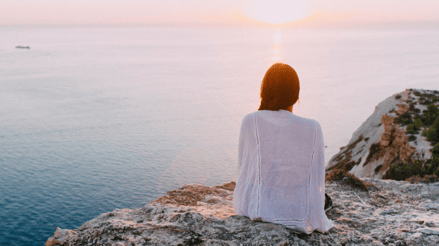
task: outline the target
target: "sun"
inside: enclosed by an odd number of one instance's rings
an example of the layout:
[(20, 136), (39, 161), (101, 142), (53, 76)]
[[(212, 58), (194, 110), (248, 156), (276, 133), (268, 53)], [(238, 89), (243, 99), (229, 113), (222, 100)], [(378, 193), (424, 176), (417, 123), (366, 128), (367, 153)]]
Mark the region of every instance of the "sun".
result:
[(303, 3), (297, 0), (256, 0), (251, 2), (245, 7), (244, 12), (245, 16), (256, 21), (262, 22), (270, 24), (283, 24), (287, 23), (301, 20), (311, 15), (311, 12), (307, 6)]

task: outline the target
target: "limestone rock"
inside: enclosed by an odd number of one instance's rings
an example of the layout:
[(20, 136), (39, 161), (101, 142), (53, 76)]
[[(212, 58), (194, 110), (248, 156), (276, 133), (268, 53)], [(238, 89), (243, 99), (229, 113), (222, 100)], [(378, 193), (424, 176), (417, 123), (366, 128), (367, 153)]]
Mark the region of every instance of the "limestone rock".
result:
[(425, 184), (410, 184), (410, 182), (373, 179), (363, 179), (375, 186), (370, 186), (368, 192), (354, 188), (343, 181), (335, 181), (327, 182), (327, 193), (333, 198), (333, 209), (326, 214), (334, 221), (335, 227), (325, 234), (315, 232), (309, 235), (299, 234), (281, 225), (251, 220), (247, 217), (234, 215), (232, 201), (234, 182), (222, 186), (210, 187), (199, 185), (187, 185), (160, 198), (138, 209), (119, 209), (103, 214), (74, 230), (65, 230), (58, 228), (53, 236), (47, 240), (46, 245), (112, 245), (116, 246), (143, 245), (305, 245), (436, 245), (439, 240), (438, 228), (439, 224), (439, 183)]
[[(416, 141), (410, 141), (407, 132), (407, 127), (394, 122), (395, 118), (407, 112), (411, 108), (419, 112), (427, 109), (426, 105), (422, 104), (420, 94), (433, 94), (437, 97), (439, 93), (435, 91), (409, 89), (394, 95), (379, 103), (372, 115), (356, 130), (347, 146), (341, 148), (339, 152), (330, 159), (326, 169), (329, 171), (336, 169), (343, 169), (359, 177), (382, 178), (391, 165), (396, 159), (403, 160), (414, 158), (425, 160), (431, 158), (431, 152), (432, 146), (422, 134), (422, 128), (418, 133), (414, 135)], [(438, 107), (439, 103), (435, 102)]]

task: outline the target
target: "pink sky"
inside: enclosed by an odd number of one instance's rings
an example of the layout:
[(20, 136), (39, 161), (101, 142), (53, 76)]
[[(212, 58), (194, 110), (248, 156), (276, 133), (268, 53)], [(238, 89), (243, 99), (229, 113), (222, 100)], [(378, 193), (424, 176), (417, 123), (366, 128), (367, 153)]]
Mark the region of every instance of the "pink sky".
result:
[[(1, 0), (0, 5), (0, 25), (19, 24), (168, 24), (175, 25), (198, 24), (216, 24), (237, 25), (250, 22), (242, 15), (248, 7), (258, 0), (127, 0), (121, 1), (109, 0), (105, 1), (99, 0), (79, 0), (75, 1), (61, 0)], [(302, 23), (321, 23), (384, 22), (439, 21), (439, 0), (370, 0), (366, 1), (352, 0), (315, 0), (307, 1), (285, 0), (291, 2), (300, 2), (308, 7), (312, 16), (302, 21)]]

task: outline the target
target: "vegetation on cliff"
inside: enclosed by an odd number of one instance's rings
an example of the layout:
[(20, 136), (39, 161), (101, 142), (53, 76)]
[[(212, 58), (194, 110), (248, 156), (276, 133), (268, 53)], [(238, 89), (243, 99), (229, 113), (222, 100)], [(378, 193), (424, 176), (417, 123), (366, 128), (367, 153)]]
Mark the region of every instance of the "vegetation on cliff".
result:
[[(395, 159), (389, 169), (383, 177), (386, 179), (405, 180), (409, 179), (414, 180), (421, 180), (424, 178), (425, 180), (436, 179), (439, 174), (439, 108), (434, 103), (439, 101), (438, 91), (427, 91), (423, 93), (412, 90), (414, 95), (419, 97), (417, 100), (413, 98), (406, 101), (410, 105), (408, 110), (401, 114), (397, 113), (398, 117), (394, 121), (395, 124), (399, 124), (403, 126), (407, 125), (407, 133), (409, 137), (408, 141), (412, 141), (416, 140), (416, 135), (423, 127), (422, 135), (434, 146), (431, 152), (431, 158), (427, 160), (421, 160), (411, 155), (410, 158), (404, 159), (395, 158)], [(416, 101), (423, 105), (428, 105), (426, 109), (421, 112), (418, 108), (415, 107)]]
[(433, 175), (439, 176), (439, 157), (436, 151), (438, 147), (433, 148), (439, 141), (439, 91), (416, 89), (408, 89), (386, 99), (378, 104), (373, 113), (354, 133), (347, 146), (340, 148), (340, 152), (333, 156), (329, 161), (326, 171), (328, 172), (337, 169), (342, 169), (361, 178), (368, 177), (402, 180), (419, 176), (416, 180)]
[[(407, 180), (412, 178), (412, 180), (423, 180), (423, 178), (427, 180), (431, 179), (436, 180), (439, 175), (439, 143), (434, 146), (432, 150), (432, 158), (426, 161), (415, 159), (410, 158), (404, 161), (400, 160), (395, 160), (394, 164), (392, 164), (390, 168), (383, 177), (385, 179), (403, 180)], [(413, 179), (415, 176), (418, 178)]]

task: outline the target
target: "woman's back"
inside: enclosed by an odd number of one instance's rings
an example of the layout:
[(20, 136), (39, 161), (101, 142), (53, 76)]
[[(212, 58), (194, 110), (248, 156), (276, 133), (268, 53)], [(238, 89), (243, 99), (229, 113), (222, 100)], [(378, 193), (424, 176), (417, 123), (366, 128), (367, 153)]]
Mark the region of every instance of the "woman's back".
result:
[(313, 230), (326, 231), (332, 226), (324, 212), (324, 149), (322, 131), (317, 121), (296, 116), (290, 112), (285, 110), (274, 111), (266, 110), (261, 110), (248, 115), (243, 119), (239, 143), (238, 169), (236, 179), (237, 183), (234, 196), (234, 206), (237, 214), (248, 216), (252, 219), (260, 218), (265, 221), (281, 224), (310, 234)]

